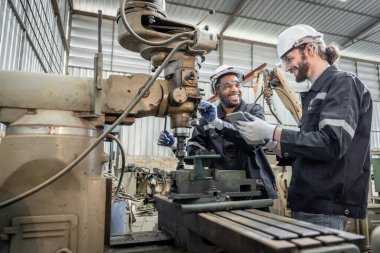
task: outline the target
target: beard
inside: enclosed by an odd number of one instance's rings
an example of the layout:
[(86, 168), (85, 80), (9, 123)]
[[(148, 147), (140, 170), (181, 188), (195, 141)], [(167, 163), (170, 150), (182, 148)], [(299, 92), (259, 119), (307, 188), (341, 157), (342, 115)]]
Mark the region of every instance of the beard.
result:
[(309, 70), (309, 66), (311, 66), (307, 63), (303, 63), (299, 65), (298, 70), (298, 74), (296, 76), (296, 82), (302, 82), (306, 80), (307, 78), (307, 74)]
[(235, 100), (231, 100), (228, 96), (219, 96), (220, 102), (224, 107), (229, 108), (233, 108), (240, 104), (241, 100), (241, 93), (240, 95), (239, 93), (238, 98), (235, 102)]
[(296, 78), (296, 82), (302, 82), (306, 80), (307, 78), (307, 74), (309, 70), (310, 66), (310, 64), (306, 62), (306, 57), (303, 51), (302, 53), (302, 61), (303, 62), (299, 63), (298, 69), (298, 73), (295, 78)]

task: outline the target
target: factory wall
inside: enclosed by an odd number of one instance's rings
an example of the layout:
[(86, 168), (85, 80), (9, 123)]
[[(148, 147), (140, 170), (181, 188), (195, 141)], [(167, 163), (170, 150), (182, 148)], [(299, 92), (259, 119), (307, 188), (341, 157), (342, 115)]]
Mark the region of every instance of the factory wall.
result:
[[(20, 71), (53, 73), (62, 74), (64, 66), (66, 53), (68, 50), (67, 40), (68, 36), (69, 10), (68, 1), (64, 0), (45, 1), (33, 0), (0, 0), (0, 70)], [(5, 132), (5, 126), (0, 123), (0, 141)]]
[(63, 73), (65, 53), (65, 45), (67, 50), (67, 35), (69, 11), (68, 1), (62, 0), (58, 1), (18, 0), (0, 1), (0, 70), (9, 70), (35, 72), (55, 73), (59, 74)]

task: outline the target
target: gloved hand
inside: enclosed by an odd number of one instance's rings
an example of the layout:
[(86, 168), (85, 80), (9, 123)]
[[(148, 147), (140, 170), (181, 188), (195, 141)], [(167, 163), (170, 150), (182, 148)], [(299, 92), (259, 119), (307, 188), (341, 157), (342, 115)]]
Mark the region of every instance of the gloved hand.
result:
[(208, 123), (212, 123), (217, 117), (217, 109), (215, 105), (206, 101), (202, 101), (198, 106), (198, 109), (201, 115)]
[(203, 101), (198, 105), (198, 109), (202, 117), (203, 118), (209, 123), (213, 125), (218, 129), (221, 130), (223, 127), (223, 121), (217, 117), (217, 109), (215, 105), (209, 102), (205, 101)]
[(238, 126), (240, 134), (251, 141), (254, 142), (262, 140), (272, 140), (273, 138), (274, 132), (277, 126), (269, 124), (262, 120), (250, 114), (245, 112), (244, 115), (250, 120), (254, 120), (247, 122), (243, 121), (239, 121), (237, 122), (239, 126)]
[(272, 151), (275, 147), (276, 149), (276, 147), (278, 143), (279, 142), (271, 140), (267, 142), (266, 142), (264, 146), (263, 145), (263, 150), (267, 150)]
[(161, 130), (160, 135), (158, 141), (158, 145), (168, 147), (175, 148), (176, 142), (176, 138), (171, 133), (166, 130), (162, 131)]

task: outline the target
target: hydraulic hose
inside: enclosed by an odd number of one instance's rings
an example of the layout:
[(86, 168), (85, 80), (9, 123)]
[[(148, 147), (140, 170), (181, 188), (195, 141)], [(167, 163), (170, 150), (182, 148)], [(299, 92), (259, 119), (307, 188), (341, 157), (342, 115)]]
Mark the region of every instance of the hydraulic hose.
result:
[[(116, 142), (120, 149), (121, 154), (122, 158), (122, 162), (120, 175), (118, 183), (113, 199), (114, 202), (116, 199), (121, 186), (124, 173), (125, 165), (126, 160), (125, 153), (123, 146), (119, 139), (115, 136), (111, 134), (108, 134), (107, 137), (110, 138)], [(117, 165), (116, 165), (117, 167), (119, 166)]]
[(259, 99), (259, 98), (265, 93), (261, 92), (254, 102), (255, 105)]

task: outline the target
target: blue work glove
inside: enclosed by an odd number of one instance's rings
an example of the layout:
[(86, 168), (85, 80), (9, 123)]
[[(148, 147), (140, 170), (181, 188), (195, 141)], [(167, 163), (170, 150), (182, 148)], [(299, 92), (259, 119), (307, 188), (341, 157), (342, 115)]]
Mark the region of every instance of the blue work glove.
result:
[(162, 131), (161, 130), (160, 135), (158, 141), (158, 145), (168, 147), (175, 148), (176, 142), (176, 138), (171, 133), (166, 130)]
[(217, 109), (215, 105), (211, 103), (204, 101), (198, 105), (198, 109), (203, 119), (204, 118), (208, 123), (212, 123), (217, 117)]
[(247, 122), (243, 121), (238, 121), (239, 129), (240, 134), (245, 138), (253, 142), (257, 142), (263, 140), (264, 140), (268, 141), (273, 139), (274, 132), (277, 126), (269, 124), (262, 120), (250, 114), (245, 112), (244, 114), (250, 121)]
[(204, 101), (198, 105), (198, 109), (201, 115), (206, 121), (214, 126), (219, 130), (220, 130), (224, 127), (224, 123), (226, 123), (217, 117), (217, 109), (215, 105), (211, 103)]

